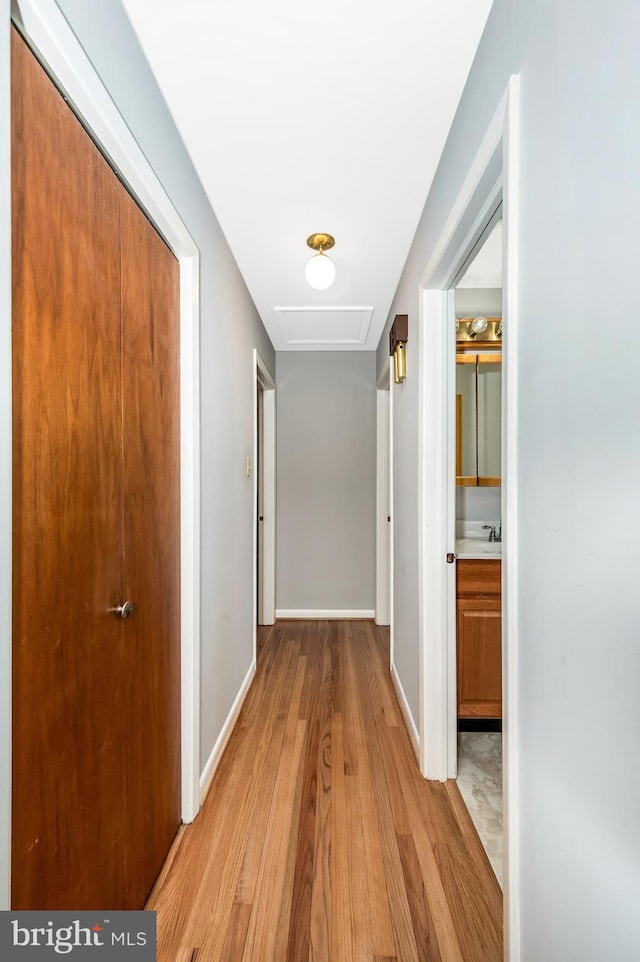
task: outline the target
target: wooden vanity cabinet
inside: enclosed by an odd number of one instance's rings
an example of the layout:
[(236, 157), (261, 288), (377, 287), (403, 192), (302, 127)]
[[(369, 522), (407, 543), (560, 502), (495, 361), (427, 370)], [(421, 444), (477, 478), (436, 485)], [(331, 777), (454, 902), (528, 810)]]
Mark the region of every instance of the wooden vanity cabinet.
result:
[(501, 606), (501, 561), (497, 559), (458, 559), (457, 564), (457, 713), (459, 718), (489, 718), (494, 719), (502, 717), (502, 629)]

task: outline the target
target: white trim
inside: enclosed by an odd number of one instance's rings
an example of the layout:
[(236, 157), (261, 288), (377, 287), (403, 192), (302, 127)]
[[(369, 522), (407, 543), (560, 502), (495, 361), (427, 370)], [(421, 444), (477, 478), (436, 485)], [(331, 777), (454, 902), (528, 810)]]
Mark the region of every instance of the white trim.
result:
[(329, 620), (348, 619), (359, 620), (364, 619), (369, 620), (375, 618), (375, 610), (369, 609), (276, 609), (276, 618), (281, 619), (310, 620)]
[(447, 329), (455, 316), (454, 300), (450, 289), (500, 201), (502, 185), (502, 132), (506, 99), (505, 95), (490, 125), (423, 277), (425, 287), (420, 296), (419, 411), (419, 523), (419, 616), (421, 696), (420, 713), (421, 772), (429, 779), (444, 780), (456, 771), (455, 713), (451, 704), (455, 687), (450, 675), (455, 669), (455, 652), (447, 642), (456, 636), (449, 623), (455, 612), (446, 602), (452, 598), (450, 566), (446, 564), (446, 553), (455, 551), (452, 527), (447, 521), (449, 474), (449, 391), (448, 370), (450, 363)]
[[(254, 663), (257, 656), (257, 624), (274, 624), (276, 616), (275, 608), (276, 524), (276, 382), (258, 351), (254, 347), (252, 373), (254, 388), (254, 427), (253, 450), (254, 477), (253, 494), (253, 581), (254, 615), (253, 619), (254, 653)], [(258, 611), (258, 456), (258, 389), (263, 391), (263, 412), (262, 465), (264, 521), (262, 531), (262, 556), (261, 560), (262, 582), (260, 594), (262, 611)]]
[(448, 728), (449, 706), (447, 629), (448, 567), (445, 560), (448, 548), (446, 514), (443, 508), (447, 499), (448, 419), (447, 390), (447, 332), (449, 311), (454, 295), (447, 291), (426, 290), (421, 292), (419, 314), (419, 476), (418, 528), (420, 691), (420, 770), (426, 778), (444, 781), (448, 776)]
[(61, 11), (54, 0), (20, 0), (14, 7), (14, 17), (23, 34), (130, 191), (147, 213), (180, 263), (181, 533), (181, 746), (182, 758), (181, 813), (183, 822), (193, 821), (199, 810), (199, 751), (200, 729), (199, 711), (200, 641), (200, 469), (199, 336), (200, 318), (199, 291), (199, 252), (196, 244)]
[[(332, 306), (301, 306), (297, 307), (273, 307), (280, 325), (282, 338), (285, 348), (299, 346), (320, 346), (324, 348), (334, 345), (341, 347), (352, 345), (364, 345), (367, 339), (374, 308), (370, 306), (350, 306), (346, 307)], [(361, 311), (363, 315), (357, 337), (329, 338), (292, 338), (290, 332), (288, 314), (301, 313), (355, 313)]]
[[(505, 93), (490, 123), (484, 138), (476, 155), (421, 279), (421, 287), (446, 290), (451, 287), (464, 264), (467, 256), (487, 224), (489, 210), (497, 205), (502, 185), (502, 139), (507, 95)], [(479, 209), (472, 209), (470, 201), (477, 195), (481, 195), (482, 201)]]
[[(444, 354), (446, 372), (445, 376), (446, 408), (444, 429), (446, 433), (446, 482), (443, 494), (445, 506), (445, 537), (444, 552), (455, 551), (456, 505), (456, 345), (455, 318), (455, 291), (449, 291), (447, 295), (447, 333)], [(457, 603), (456, 599), (457, 585), (457, 564), (446, 564), (446, 591), (443, 629), (446, 634), (447, 656), (446, 665), (447, 701), (445, 721), (447, 737), (446, 756), (447, 778), (457, 778)]]
[(503, 426), (504, 476), (502, 488), (502, 500), (504, 528), (502, 573), (503, 625), (502, 648), (503, 670), (503, 793), (505, 959), (509, 962), (520, 962), (520, 794), (518, 733), (519, 727), (519, 639), (518, 622), (519, 600), (518, 569), (518, 391), (519, 285), (519, 209), (521, 158), (520, 153), (520, 76), (512, 76), (510, 80), (503, 141), (504, 156), (503, 273), (503, 314), (505, 318), (503, 353)]
[(200, 804), (204, 804), (205, 799), (210, 788), (217, 769), (241, 710), (244, 702), (256, 673), (256, 665), (252, 663), (240, 688), (224, 724), (201, 774), (199, 781), (199, 792)]
[(401, 710), (414, 751), (417, 760), (419, 757), (419, 735), (402, 685), (396, 670), (392, 664), (390, 672), (393, 685), (396, 692)]
[(390, 392), (388, 384), (388, 371), (385, 370), (387, 385), (382, 388), (378, 386), (376, 394), (377, 408), (377, 419), (376, 423), (377, 433), (376, 456), (377, 463), (376, 482), (376, 592), (375, 619), (377, 624), (386, 626), (390, 624), (390, 596), (391, 586), (389, 574), (390, 542), (390, 520), (391, 512), (389, 494), (390, 467), (389, 458), (389, 412)]
[(394, 484), (394, 360), (390, 355), (387, 366), (389, 386), (389, 409), (388, 413), (389, 427), (389, 500), (391, 521), (389, 525), (389, 620), (390, 624), (389, 645), (389, 664), (391, 669), (394, 664), (395, 612), (395, 552), (394, 541), (395, 519)]
[(201, 599), (200, 568), (200, 361), (199, 335), (200, 313), (199, 290), (199, 255), (180, 257), (180, 442), (181, 488), (180, 501), (181, 523), (181, 813), (182, 822), (189, 823), (199, 813), (200, 691), (200, 607)]

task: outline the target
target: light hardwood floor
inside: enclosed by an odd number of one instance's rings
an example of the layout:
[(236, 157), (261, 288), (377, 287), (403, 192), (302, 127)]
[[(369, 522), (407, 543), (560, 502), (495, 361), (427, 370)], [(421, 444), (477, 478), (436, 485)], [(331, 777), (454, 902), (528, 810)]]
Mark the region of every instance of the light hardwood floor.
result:
[(158, 962), (423, 962), (499, 962), (502, 958), (502, 895), (455, 783), (427, 783), (420, 775), (388, 672), (388, 632), (367, 621), (281, 622), (272, 628), (259, 629), (258, 671), (199, 818), (182, 831), (147, 907), (158, 912)]

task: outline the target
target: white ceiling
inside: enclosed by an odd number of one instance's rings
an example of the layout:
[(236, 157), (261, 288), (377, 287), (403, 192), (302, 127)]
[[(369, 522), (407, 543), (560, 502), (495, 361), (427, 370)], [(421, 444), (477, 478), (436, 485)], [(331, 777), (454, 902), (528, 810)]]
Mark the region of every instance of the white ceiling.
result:
[[(122, 0), (276, 350), (376, 349), (492, 0), (318, 0)], [(311, 254), (305, 240), (312, 232), (330, 232), (337, 240), (331, 255), (338, 273), (334, 285), (325, 292), (312, 291), (304, 279), (304, 267)]]

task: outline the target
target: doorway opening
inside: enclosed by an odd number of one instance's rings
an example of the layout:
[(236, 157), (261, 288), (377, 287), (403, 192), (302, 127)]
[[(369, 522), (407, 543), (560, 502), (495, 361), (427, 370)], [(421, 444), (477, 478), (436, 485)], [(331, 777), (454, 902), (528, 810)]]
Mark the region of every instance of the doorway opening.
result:
[(420, 687), (420, 766), (424, 777), (444, 781), (457, 775), (457, 690), (455, 636), (452, 614), (455, 610), (455, 458), (455, 405), (448, 403), (455, 380), (455, 286), (499, 206), (503, 201), (503, 313), (505, 325), (502, 349), (502, 576), (502, 660), (505, 942), (507, 958), (518, 958), (519, 906), (519, 791), (517, 742), (513, 735), (518, 725), (518, 593), (517, 574), (518, 540), (517, 465), (517, 404), (519, 133), (519, 77), (512, 76), (475, 156), (471, 156), (469, 170), (421, 278), (419, 376), (419, 491), (418, 514)]
[[(392, 565), (392, 432), (390, 373), (388, 365), (383, 371), (377, 382), (377, 465), (376, 492), (376, 597), (375, 618), (376, 624), (392, 628), (392, 588), (393, 584)], [(390, 638), (390, 662), (393, 663), (393, 646)]]
[(501, 605), (502, 510), (501, 499), (502, 463), (501, 451), (502, 305), (502, 202), (487, 225), (455, 285), (455, 383), (450, 385), (448, 403), (455, 411), (455, 427), (448, 447), (455, 446), (455, 472), (449, 479), (449, 494), (455, 501), (455, 562), (449, 573), (455, 580), (453, 609), (448, 612), (449, 643), (456, 661), (457, 783), (498, 881), (503, 883), (502, 776), (502, 648)]
[(259, 353), (254, 349), (253, 365), (254, 373), (254, 448), (253, 453), (254, 475), (254, 653), (254, 665), (257, 654), (257, 625), (271, 625), (275, 623), (275, 467), (276, 460), (275, 445), (276, 426), (275, 421), (275, 380)]

